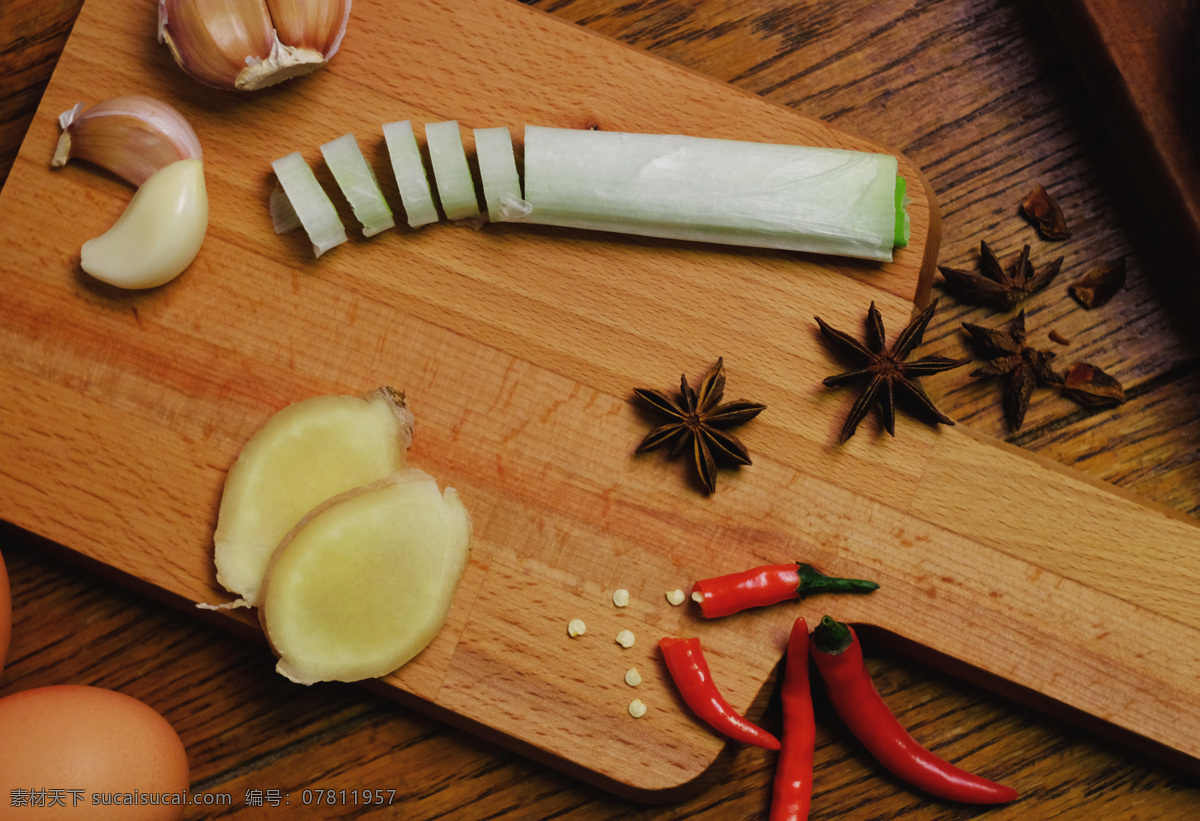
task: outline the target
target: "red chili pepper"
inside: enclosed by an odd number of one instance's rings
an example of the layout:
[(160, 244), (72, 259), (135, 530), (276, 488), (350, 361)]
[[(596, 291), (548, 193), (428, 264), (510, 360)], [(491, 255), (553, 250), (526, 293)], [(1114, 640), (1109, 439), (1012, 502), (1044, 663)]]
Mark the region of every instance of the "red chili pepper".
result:
[(814, 631), (811, 645), (812, 655), (824, 679), (830, 699), (836, 711), (850, 730), (876, 759), (896, 776), (935, 796), (964, 803), (997, 804), (1015, 800), (1019, 796), (1016, 791), (958, 768), (922, 747), (902, 726), (882, 700), (870, 677), (864, 662), (861, 647), (853, 628), (825, 616)]
[(880, 587), (876, 582), (826, 576), (805, 562), (764, 566), (737, 573), (699, 581), (694, 584), (692, 596), (700, 605), (704, 618), (714, 618), (728, 615), (753, 607), (766, 606), (819, 593), (868, 593)]
[(722, 697), (713, 681), (698, 638), (682, 638), (664, 637), (659, 643), (669, 671), (683, 699), (696, 714), (715, 729), (736, 740), (771, 750), (779, 750), (781, 745), (778, 739), (741, 715)]
[(809, 815), (813, 783), (813, 761), (815, 745), (815, 721), (809, 681), (809, 633), (806, 621), (798, 617), (793, 626), (788, 645), (781, 694), (783, 718), (782, 749), (777, 763), (769, 821), (805, 821)]

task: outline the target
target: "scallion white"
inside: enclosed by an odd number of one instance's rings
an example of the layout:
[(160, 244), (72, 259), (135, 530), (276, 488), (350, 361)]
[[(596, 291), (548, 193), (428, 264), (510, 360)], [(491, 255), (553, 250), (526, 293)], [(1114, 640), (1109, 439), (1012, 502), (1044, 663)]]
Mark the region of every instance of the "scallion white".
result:
[(426, 136), (437, 192), (445, 215), (448, 219), (456, 220), (474, 217), (480, 214), (473, 180), (467, 161), (457, 120), (426, 124)]
[(384, 124), (382, 127), (399, 192), (409, 226), (415, 228), (438, 221), (439, 218), (424, 165), (410, 120)]
[(493, 222), (523, 220), (532, 209), (523, 201), (510, 130), (506, 127), (474, 129), (476, 154), (488, 217)]
[(311, 241), (317, 258), (332, 248), (347, 241), (345, 230), (332, 202), (299, 152), (293, 153), (272, 162), (272, 167), (282, 188)]
[(362, 223), (364, 237), (370, 237), (395, 226), (391, 209), (384, 198), (373, 171), (366, 161), (353, 134), (348, 133), (336, 139), (321, 145), (321, 151), (326, 163), (358, 220)]
[(277, 183), (270, 196), (269, 203), (269, 208), (274, 230), (278, 234), (286, 233), (303, 227), (282, 186)]
[(525, 199), (532, 207), (527, 222), (668, 238), (764, 247), (891, 261), (901, 219), (896, 157), (888, 154), (671, 135), (640, 134), (527, 126), (524, 133)]

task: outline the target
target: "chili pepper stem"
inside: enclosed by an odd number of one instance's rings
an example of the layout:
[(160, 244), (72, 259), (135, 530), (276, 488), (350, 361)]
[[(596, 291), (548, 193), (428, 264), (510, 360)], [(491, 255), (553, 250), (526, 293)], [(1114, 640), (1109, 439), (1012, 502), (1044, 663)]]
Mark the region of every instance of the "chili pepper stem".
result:
[(870, 580), (832, 577), (817, 571), (812, 565), (800, 562), (797, 566), (799, 578), (798, 593), (800, 597), (821, 593), (869, 593), (879, 588), (879, 584)]
[(854, 640), (854, 636), (847, 625), (839, 622), (826, 614), (813, 632), (812, 637), (813, 647), (819, 652), (829, 655), (840, 655), (849, 647)]

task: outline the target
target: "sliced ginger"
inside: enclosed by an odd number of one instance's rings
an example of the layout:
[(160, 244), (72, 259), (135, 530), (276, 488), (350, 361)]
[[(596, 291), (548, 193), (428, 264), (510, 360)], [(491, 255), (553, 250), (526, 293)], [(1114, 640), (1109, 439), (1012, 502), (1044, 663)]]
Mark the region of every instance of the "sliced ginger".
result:
[(319, 681), (353, 681), (382, 676), (400, 667), (427, 646), (445, 622), (459, 580), (468, 560), (472, 521), (451, 487), (440, 493), (435, 479), (421, 471), (410, 467), (387, 478), (329, 500), (305, 517), (280, 545), (271, 558), (262, 590), (259, 618), (279, 659), (277, 671), (295, 682), (310, 684)]
[(401, 392), (385, 386), (364, 397), (331, 395), (315, 397), (292, 404), (272, 416), (247, 442), (227, 475), (214, 536), (217, 579), (226, 589), (242, 597), (236, 604), (258, 605), (260, 588), (270, 557), (285, 536), (314, 508), (335, 496), (382, 479), (406, 467), (406, 451), (412, 441), (413, 419)]

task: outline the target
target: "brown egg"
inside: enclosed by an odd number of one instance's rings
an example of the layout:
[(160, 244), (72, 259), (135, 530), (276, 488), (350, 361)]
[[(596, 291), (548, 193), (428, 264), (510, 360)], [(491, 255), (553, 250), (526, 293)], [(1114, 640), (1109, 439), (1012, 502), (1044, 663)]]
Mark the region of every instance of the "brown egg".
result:
[(5, 665), (11, 637), (11, 618), (12, 614), (10, 588), (6, 568), (2, 554), (0, 554), (0, 675), (2, 675)]
[(24, 806), (30, 816), (41, 821), (111, 819), (126, 821), (153, 821), (182, 818), (189, 780), (189, 768), (183, 744), (169, 722), (151, 707), (127, 695), (100, 688), (74, 685), (56, 685), (20, 692), (0, 699), (0, 800), (4, 808)]

